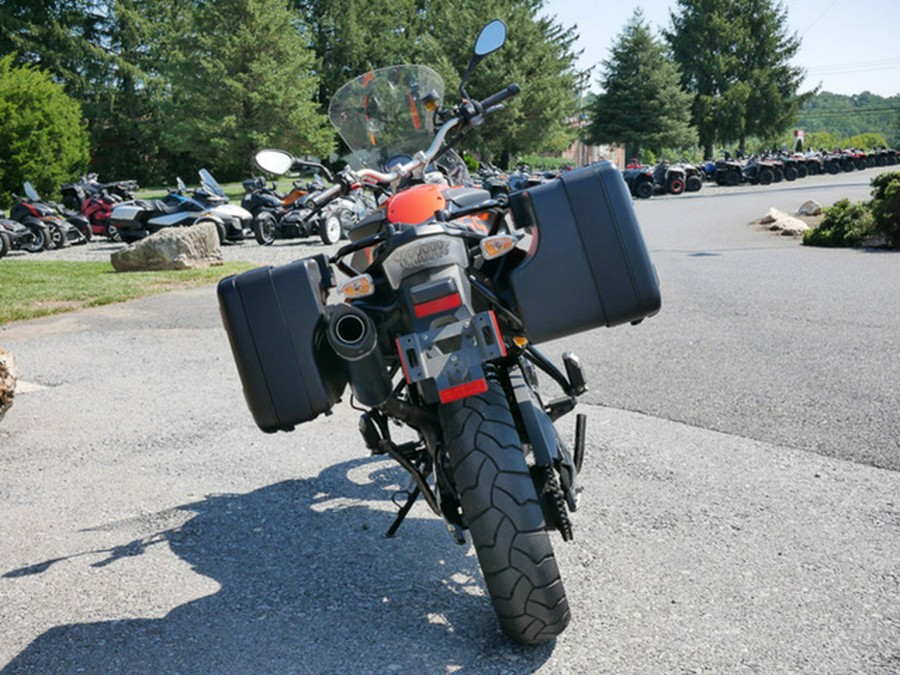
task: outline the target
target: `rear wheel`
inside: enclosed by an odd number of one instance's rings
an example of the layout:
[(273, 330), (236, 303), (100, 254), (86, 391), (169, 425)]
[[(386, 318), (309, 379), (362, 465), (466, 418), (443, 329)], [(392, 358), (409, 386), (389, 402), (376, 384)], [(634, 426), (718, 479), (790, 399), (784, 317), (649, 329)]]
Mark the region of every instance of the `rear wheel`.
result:
[(6, 256), (10, 249), (10, 240), (6, 232), (0, 231), (0, 258)]
[(539, 644), (553, 639), (564, 630), (570, 619), (569, 607), (545, 523), (542, 509), (503, 388), (498, 382), (489, 380), (488, 392), (440, 407), (440, 414), (454, 481), (491, 600), (504, 632), (516, 641), (526, 644)]
[(46, 227), (38, 222), (24, 223), (31, 233), (31, 236), (22, 242), (21, 247), (26, 251), (30, 253), (37, 253), (49, 247), (49, 235)]
[(667, 192), (671, 194), (678, 195), (682, 194), (685, 190), (685, 184), (684, 180), (680, 177), (670, 177), (667, 182), (666, 187)]
[(636, 185), (635, 192), (636, 197), (643, 199), (650, 198), (653, 194), (654, 191), (652, 182), (648, 180), (643, 180), (645, 181), (641, 181)]
[(686, 186), (685, 188), (687, 192), (695, 192), (701, 190), (702, 186), (702, 179), (698, 176), (692, 175), (687, 177), (686, 182)]
[(759, 169), (757, 180), (760, 185), (768, 185), (772, 183), (774, 179), (774, 174), (772, 170), (767, 168)]
[(262, 211), (257, 214), (252, 223), (252, 227), (256, 241), (261, 245), (270, 245), (275, 241), (276, 227), (276, 220), (274, 215), (268, 211)]
[(788, 181), (793, 181), (797, 179), (798, 175), (797, 169), (793, 167), (786, 167), (784, 170), (784, 179)]

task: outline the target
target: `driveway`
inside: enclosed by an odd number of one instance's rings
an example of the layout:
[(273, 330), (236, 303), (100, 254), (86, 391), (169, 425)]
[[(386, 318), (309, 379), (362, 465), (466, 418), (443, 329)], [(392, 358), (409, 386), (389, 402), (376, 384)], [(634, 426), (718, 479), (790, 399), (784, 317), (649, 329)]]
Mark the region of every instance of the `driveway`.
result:
[[(771, 191), (712, 189), (687, 198), (654, 198), (636, 206), (663, 285), (664, 311), (640, 326), (592, 332), (545, 348), (552, 357), (569, 348), (583, 355), (591, 381), (584, 489), (571, 545), (553, 537), (573, 611), (572, 626), (553, 644), (530, 650), (509, 644), (498, 632), (470, 547), (452, 545), (443, 525), (418, 503), (394, 540), (383, 538), (396, 510), (390, 498), (407, 487), (402, 472), (367, 454), (356, 430), (358, 413), (345, 404), (291, 433), (259, 433), (245, 406), (211, 287), (0, 327), (0, 343), (15, 352), (26, 387), (0, 426), (0, 665), (3, 673), (453, 673), (641, 673), (703, 672), (892, 673), (900, 672), (900, 484), (890, 441), (896, 442), (897, 255), (805, 249), (747, 226), (771, 205), (794, 210), (807, 194)], [(265, 250), (249, 244), (226, 249), (249, 257)], [(867, 195), (867, 178), (840, 188)], [(841, 411), (845, 415), (823, 430), (824, 419)]]

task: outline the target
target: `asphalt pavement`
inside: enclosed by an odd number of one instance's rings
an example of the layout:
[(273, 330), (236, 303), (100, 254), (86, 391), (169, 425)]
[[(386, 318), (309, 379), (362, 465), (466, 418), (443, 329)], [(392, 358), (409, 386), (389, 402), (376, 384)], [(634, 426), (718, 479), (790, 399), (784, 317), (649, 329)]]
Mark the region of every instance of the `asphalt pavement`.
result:
[[(748, 226), (770, 206), (793, 210), (810, 195), (826, 204), (834, 189), (866, 197), (868, 176), (862, 174), (767, 188), (706, 189), (698, 195), (642, 201), (636, 207), (663, 285), (663, 311), (639, 326), (599, 330), (545, 347), (553, 357), (565, 348), (581, 353), (592, 384), (586, 399), (589, 441), (573, 543), (553, 539), (573, 613), (572, 625), (556, 642), (533, 650), (511, 644), (499, 633), (470, 547), (453, 545), (440, 521), (418, 503), (394, 540), (383, 538), (395, 512), (391, 498), (408, 486), (402, 472), (380, 459), (367, 457), (348, 403), (291, 433), (262, 434), (246, 410), (211, 286), (0, 327), (0, 342), (15, 353), (24, 387), (0, 429), (0, 673), (771, 673), (899, 673), (900, 667), (900, 480), (897, 471), (897, 322), (898, 254), (808, 249)], [(300, 257), (323, 247), (288, 243), (268, 249), (251, 244), (225, 248), (225, 254), (266, 263), (262, 256)]]

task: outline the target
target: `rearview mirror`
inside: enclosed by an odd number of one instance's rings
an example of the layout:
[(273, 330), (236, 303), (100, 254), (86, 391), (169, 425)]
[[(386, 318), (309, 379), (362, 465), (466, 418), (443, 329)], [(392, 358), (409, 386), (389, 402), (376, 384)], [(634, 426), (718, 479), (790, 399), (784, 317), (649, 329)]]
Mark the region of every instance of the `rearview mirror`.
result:
[(289, 172), (294, 162), (294, 157), (285, 151), (274, 149), (265, 149), (256, 153), (254, 158), (255, 162), (260, 169), (268, 173), (278, 175), (282, 175)]
[(474, 69), (483, 58), (497, 50), (505, 43), (507, 31), (506, 24), (501, 20), (495, 19), (483, 27), (476, 41), (470, 61), (467, 68), (460, 81), (459, 90), (462, 97), (468, 99), (468, 95), (465, 90), (465, 85)]
[(505, 23), (499, 19), (495, 19), (483, 27), (474, 47), (474, 54), (478, 57), (483, 57), (499, 49), (505, 43), (507, 31)]

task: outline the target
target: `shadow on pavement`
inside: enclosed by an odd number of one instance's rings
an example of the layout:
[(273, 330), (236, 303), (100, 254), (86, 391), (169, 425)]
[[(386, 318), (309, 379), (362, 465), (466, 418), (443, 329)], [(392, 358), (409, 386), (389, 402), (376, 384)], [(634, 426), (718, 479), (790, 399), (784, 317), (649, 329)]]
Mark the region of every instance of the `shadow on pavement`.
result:
[(498, 667), (511, 659), (519, 673), (536, 669), (552, 654), (553, 644), (530, 650), (513, 644), (501, 635), (469, 546), (454, 546), (438, 518), (408, 517), (393, 540), (383, 537), (395, 514), (389, 499), (406, 480), (401, 469), (383, 461), (361, 459), (330, 467), (313, 479), (284, 481), (244, 494), (215, 495), (179, 507), (182, 525), (107, 549), (43, 561), (2, 574), (6, 579), (41, 574), (57, 562), (99, 553), (106, 555), (92, 566), (115, 565), (119, 559), (142, 555), (149, 547), (167, 545), (196, 571), (220, 584), (218, 592), (181, 605), (160, 619), (129, 619), (57, 626), (40, 636), (3, 669), (2, 673), (66, 673), (437, 672), (481, 670), (487, 661)]

